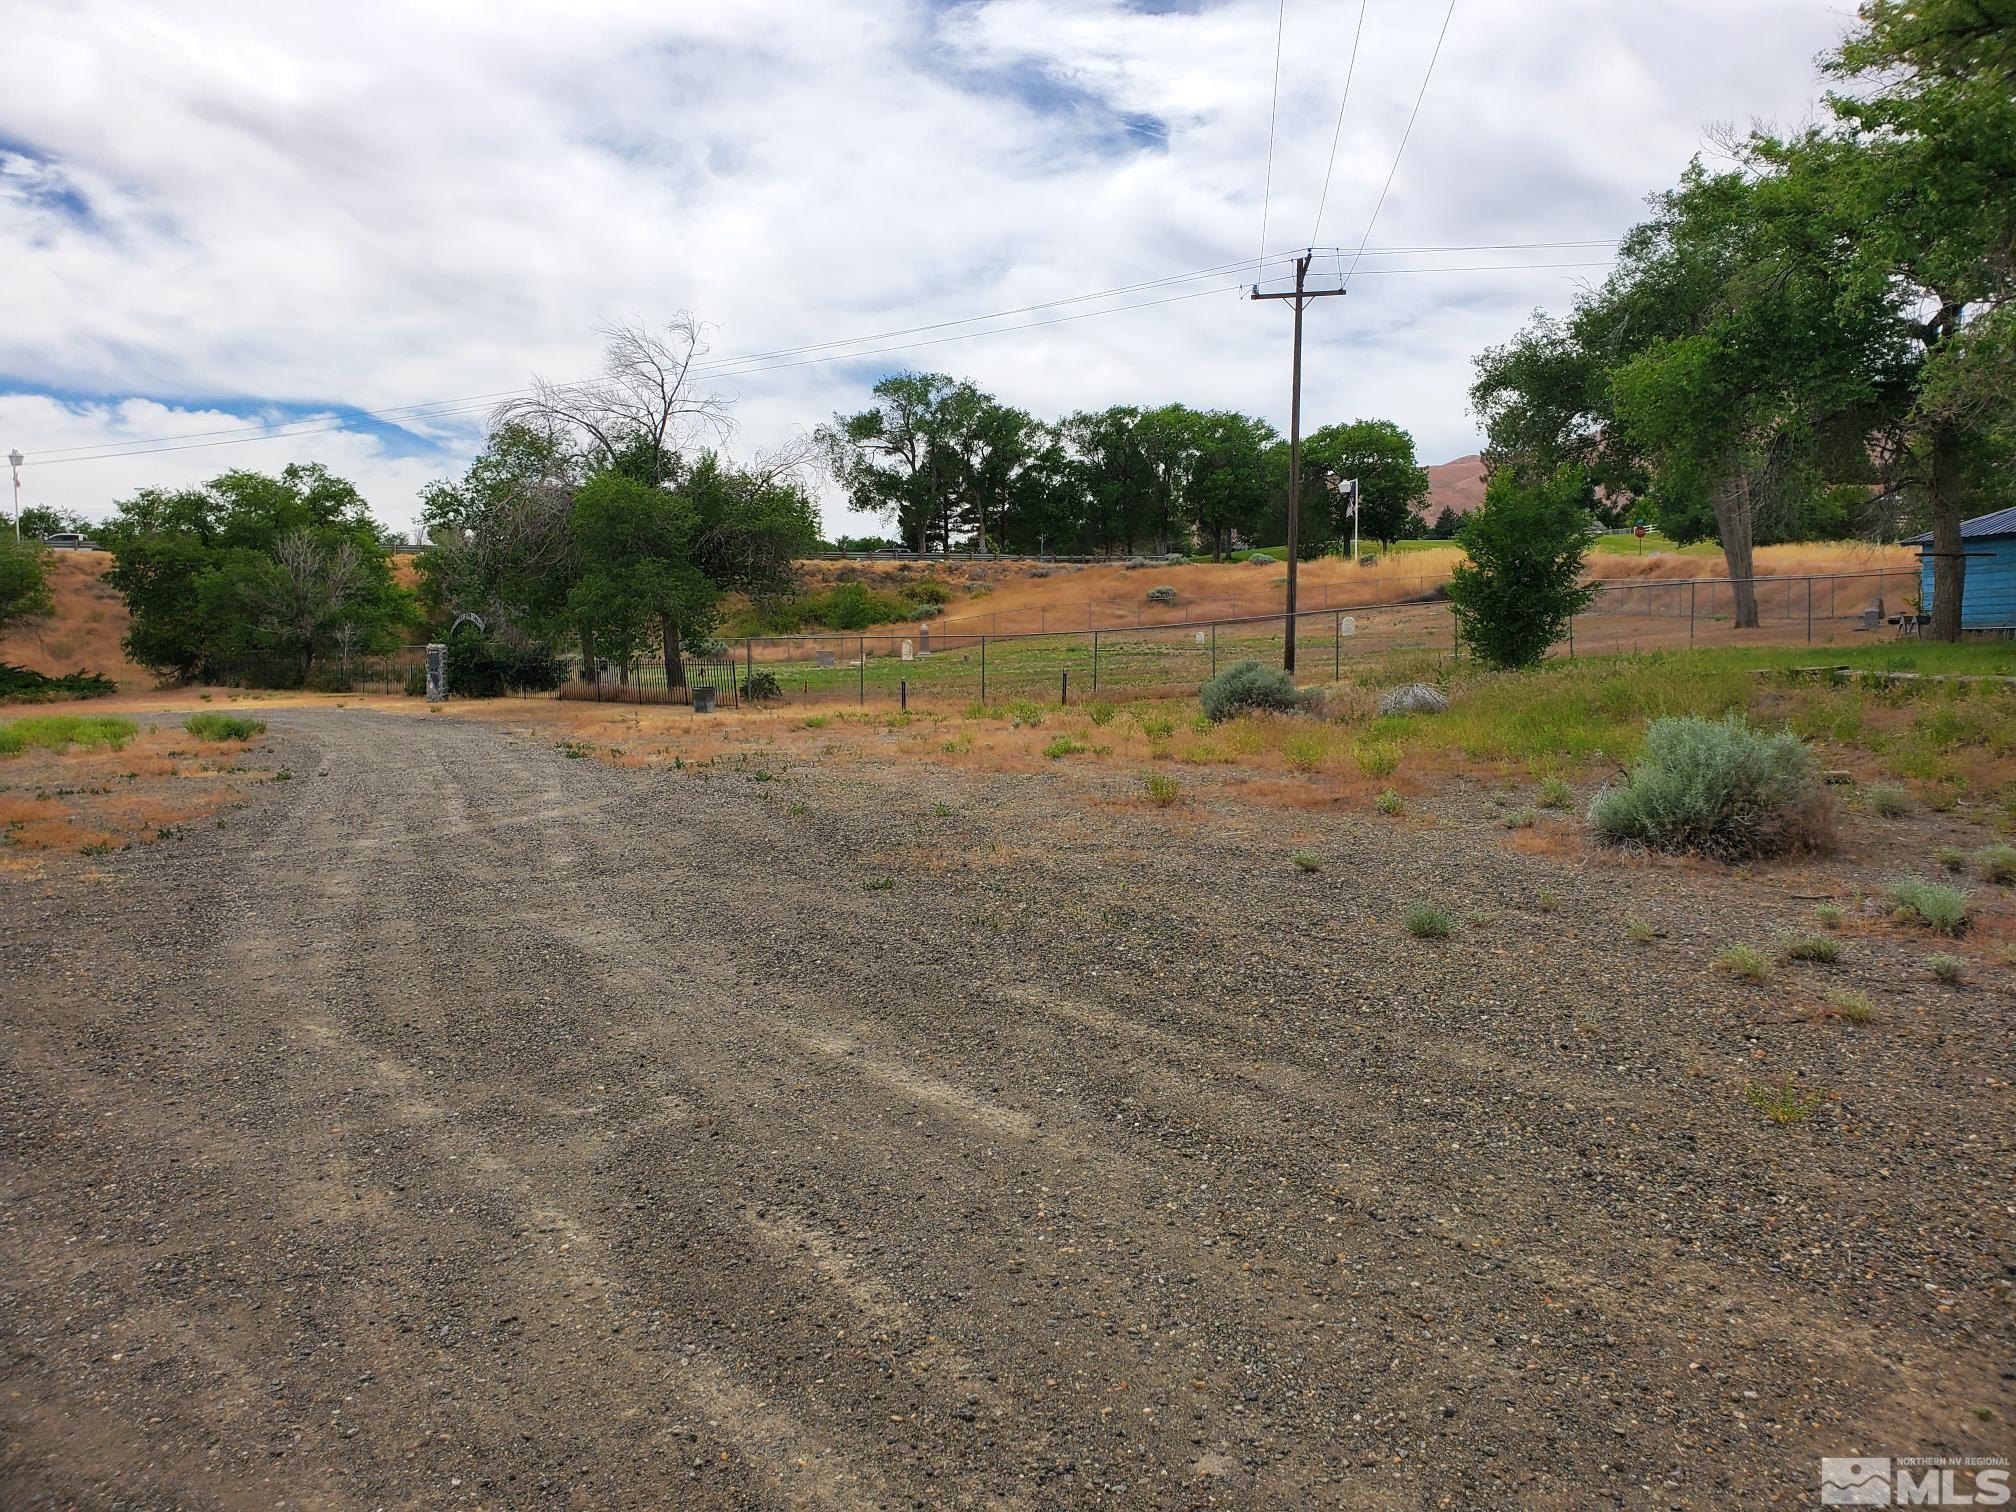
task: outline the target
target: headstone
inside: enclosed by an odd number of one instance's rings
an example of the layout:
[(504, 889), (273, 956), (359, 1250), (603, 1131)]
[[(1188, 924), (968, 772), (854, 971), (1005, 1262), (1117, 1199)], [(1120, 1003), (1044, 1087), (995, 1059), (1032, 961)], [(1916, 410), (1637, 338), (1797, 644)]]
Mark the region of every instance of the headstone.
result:
[(426, 679), (426, 700), (430, 703), (438, 703), (444, 700), (446, 695), (445, 676), (445, 654), (447, 647), (442, 643), (428, 643), (425, 653)]
[(928, 656), (930, 645), (930, 632), (928, 624), (920, 624), (918, 629), (919, 653)]
[(1355, 618), (1351, 616), (1344, 616), (1339, 623), (1339, 633), (1343, 636), (1353, 636), (1356, 632)]
[(1195, 645), (1202, 646), (1207, 644), (1207, 633), (1203, 631), (1197, 631), (1195, 634)]
[(901, 643), (900, 653), (902, 661), (906, 663), (914, 661), (914, 650), (913, 643), (908, 639), (904, 639)]
[(819, 668), (834, 668), (836, 664), (836, 657), (834, 652), (829, 650), (817, 650), (815, 654), (815, 665)]

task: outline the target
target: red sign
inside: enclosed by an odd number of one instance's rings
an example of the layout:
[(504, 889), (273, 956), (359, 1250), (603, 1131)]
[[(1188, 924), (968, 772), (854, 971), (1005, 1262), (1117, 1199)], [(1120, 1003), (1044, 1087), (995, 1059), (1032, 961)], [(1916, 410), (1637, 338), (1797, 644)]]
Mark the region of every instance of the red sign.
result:
[(1633, 532), (1636, 537), (1642, 539), (1647, 535), (1647, 527), (1640, 525), (1636, 525)]

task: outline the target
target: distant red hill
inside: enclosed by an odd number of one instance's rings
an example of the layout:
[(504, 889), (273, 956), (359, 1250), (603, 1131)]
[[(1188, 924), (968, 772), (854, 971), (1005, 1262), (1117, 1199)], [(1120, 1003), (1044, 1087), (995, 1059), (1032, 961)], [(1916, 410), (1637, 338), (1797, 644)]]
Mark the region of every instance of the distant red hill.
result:
[(1480, 455), (1472, 454), (1428, 467), (1429, 495), (1420, 516), (1431, 525), (1446, 507), (1460, 516), (1465, 515), (1482, 504), (1486, 483), (1486, 473)]

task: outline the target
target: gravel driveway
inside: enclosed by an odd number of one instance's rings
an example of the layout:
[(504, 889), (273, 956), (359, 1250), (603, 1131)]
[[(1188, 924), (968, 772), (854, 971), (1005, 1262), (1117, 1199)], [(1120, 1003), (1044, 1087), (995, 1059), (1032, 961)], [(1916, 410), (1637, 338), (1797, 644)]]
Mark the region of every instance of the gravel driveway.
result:
[[(1875, 1025), (1806, 1022), (1709, 965), (1721, 941), (1800, 918), (1783, 886), (1672, 867), (1596, 867), (1519, 852), (1457, 794), (1405, 822), (1205, 803), (1163, 812), (1121, 801), (1139, 779), (1093, 768), (990, 775), (916, 765), (624, 770), (462, 719), (275, 710), (273, 751), (296, 774), (218, 825), (2, 893), (1, 1504), (11, 1507), (752, 1506), (1744, 1506), (1817, 1501), (1818, 1455), (2009, 1453), (2012, 1010), (2006, 990), (1922, 982), (1914, 944), (1872, 932), (1835, 971), (1889, 984)], [(1809, 1122), (1777, 1128), (1743, 1098), (1746, 1080), (1787, 1076), (1837, 1094)], [(1417, 896), (1457, 911), (1453, 940), (1413, 941), (1396, 917)], [(1634, 913), (1666, 930), (1652, 947), (1625, 939)]]

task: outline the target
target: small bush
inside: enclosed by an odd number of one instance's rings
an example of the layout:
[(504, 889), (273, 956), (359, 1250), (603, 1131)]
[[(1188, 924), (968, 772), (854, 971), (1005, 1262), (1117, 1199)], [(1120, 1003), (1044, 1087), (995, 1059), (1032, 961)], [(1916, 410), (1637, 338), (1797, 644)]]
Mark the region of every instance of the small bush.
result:
[(1353, 753), (1354, 759), (1359, 768), (1366, 776), (1376, 778), (1388, 776), (1397, 768), (1401, 754), (1400, 747), (1395, 743), (1387, 741), (1366, 741), (1356, 746)]
[(1045, 746), (1043, 754), (1048, 758), (1054, 760), (1070, 755), (1086, 752), (1088, 746), (1068, 735), (1058, 735)]
[(348, 672), (339, 666), (319, 665), (310, 670), (304, 679), (303, 686), (307, 691), (325, 693), (348, 693), (354, 691), (354, 683)]
[(265, 733), (267, 728), (264, 722), (246, 717), (210, 712), (193, 714), (184, 721), (184, 729), (201, 739), (213, 741), (238, 741), (249, 740)]
[(1283, 758), (1291, 769), (1298, 772), (1312, 773), (1322, 769), (1327, 753), (1326, 745), (1320, 737), (1313, 735), (1294, 735), (1283, 741), (1282, 748)]
[(782, 696), (779, 680), (773, 672), (765, 669), (756, 669), (748, 672), (742, 683), (741, 696), (746, 700), (754, 702), (777, 700)]
[(1771, 974), (1770, 963), (1762, 952), (1748, 945), (1738, 945), (1725, 949), (1717, 958), (1717, 964), (1742, 980), (1760, 985), (1769, 981)]
[(1404, 802), (1399, 794), (1390, 787), (1381, 791), (1375, 801), (1375, 805), (1381, 813), (1390, 816), (1396, 816), (1404, 812)]
[(1966, 963), (1959, 957), (1945, 953), (1936, 953), (1927, 959), (1927, 966), (1936, 980), (1948, 985), (1956, 985), (1964, 980)]
[(1553, 809), (1564, 809), (1571, 806), (1573, 797), (1571, 788), (1565, 780), (1557, 776), (1546, 779), (1541, 785), (1537, 800), (1539, 807)]
[(1108, 724), (1115, 716), (1116, 708), (1111, 702), (1095, 698), (1083, 706), (1083, 711), (1088, 719), (1096, 726), (1102, 727)]
[(88, 748), (104, 747), (117, 750), (139, 732), (135, 721), (112, 716), (46, 715), (22, 718), (0, 726), (0, 755), (18, 754), (33, 746), (58, 752), (72, 745)]
[(1297, 851), (1292, 858), (1293, 862), (1299, 871), (1306, 873), (1315, 873), (1321, 870), (1322, 863), (1320, 857), (1310, 851)]
[(1461, 636), (1483, 663), (1500, 669), (1537, 665), (1598, 590), (1582, 581), (1582, 563), (1588, 544), (1585, 475), (1571, 468), (1539, 481), (1522, 479), (1506, 468), (1491, 476), (1482, 506), (1467, 516), (1457, 534), (1467, 557), (1452, 573), (1447, 591)]
[(1626, 783), (1600, 792), (1589, 811), (1590, 824), (1610, 843), (1636, 842), (1659, 850), (1696, 852), (1727, 860), (1774, 854), (1797, 847), (1817, 847), (1830, 835), (1831, 825), (1813, 757), (1795, 735), (1760, 733), (1735, 716), (1719, 722), (1694, 717), (1660, 718), (1648, 725), (1639, 757)]
[(1147, 602), (1159, 605), (1175, 605), (1179, 597), (1177, 590), (1171, 585), (1157, 585), (1147, 591), (1145, 597)]
[(1781, 960), (1833, 964), (1839, 961), (1841, 950), (1840, 943), (1830, 936), (1822, 934), (1786, 936), (1779, 942), (1778, 953)]
[(118, 691), (113, 679), (82, 670), (56, 677), (0, 661), (0, 701), (35, 703), (105, 696)]
[(1866, 795), (1871, 810), (1881, 817), (1890, 818), (1901, 817), (1909, 811), (1909, 796), (1900, 788), (1885, 785), (1871, 788)]
[(1822, 994), (1824, 1016), (1858, 1024), (1867, 1024), (1877, 1017), (1875, 1006), (1865, 994), (1848, 988), (1834, 988)]
[(1175, 804), (1180, 796), (1180, 784), (1176, 779), (1162, 774), (1150, 773), (1144, 775), (1144, 788), (1149, 801), (1158, 807), (1166, 808)]
[(934, 579), (920, 579), (902, 587), (902, 596), (915, 604), (941, 606), (951, 602), (953, 592), (946, 584)]
[(1423, 939), (1446, 939), (1453, 933), (1454, 925), (1452, 918), (1448, 912), (1438, 907), (1423, 903), (1418, 903), (1409, 907), (1404, 916), (1405, 927), (1412, 936)]
[(410, 697), (424, 697), (427, 690), (427, 673), (424, 665), (416, 665), (408, 669), (404, 682), (404, 695)]
[(1641, 917), (1633, 916), (1626, 919), (1626, 930), (1629, 938), (1638, 943), (1650, 943), (1658, 937), (1659, 931), (1652, 922)]
[(1776, 1125), (1784, 1126), (1806, 1121), (1824, 1100), (1824, 1093), (1799, 1091), (1789, 1076), (1776, 1085), (1752, 1081), (1745, 1086), (1745, 1098)]
[(1530, 829), (1537, 823), (1537, 814), (1531, 807), (1506, 812), (1500, 819), (1504, 828), (1513, 830)]
[(1214, 724), (1250, 711), (1298, 712), (1306, 708), (1308, 700), (1284, 670), (1264, 667), (1254, 661), (1243, 661), (1229, 667), (1205, 683), (1200, 690), (1200, 701), (1205, 714)]
[(1997, 842), (1975, 852), (1972, 859), (1975, 872), (1981, 881), (1993, 884), (2016, 884), (2016, 846)]
[(1845, 911), (1837, 905), (1829, 904), (1818, 904), (1813, 911), (1824, 928), (1839, 929), (1845, 924)]
[(1888, 894), (1900, 912), (1921, 922), (1940, 934), (1957, 935), (1965, 926), (1971, 908), (1968, 890), (1914, 879), (1905, 879), (1892, 884)]
[(1273, 555), (1262, 551), (1254, 551), (1247, 554), (1244, 560), (1250, 564), (1264, 564), (1269, 565), (1273, 564), (1278, 560)]
[(1044, 708), (1031, 699), (1017, 699), (1010, 703), (1008, 710), (1012, 726), (1035, 728), (1043, 723), (1045, 716)]
[(1933, 854), (1934, 859), (1944, 870), (1957, 873), (1965, 870), (1967, 865), (1967, 854), (1959, 848), (1952, 846), (1944, 846), (1936, 849)]
[(1152, 741), (1170, 738), (1175, 728), (1173, 719), (1165, 716), (1136, 716), (1145, 737)]

